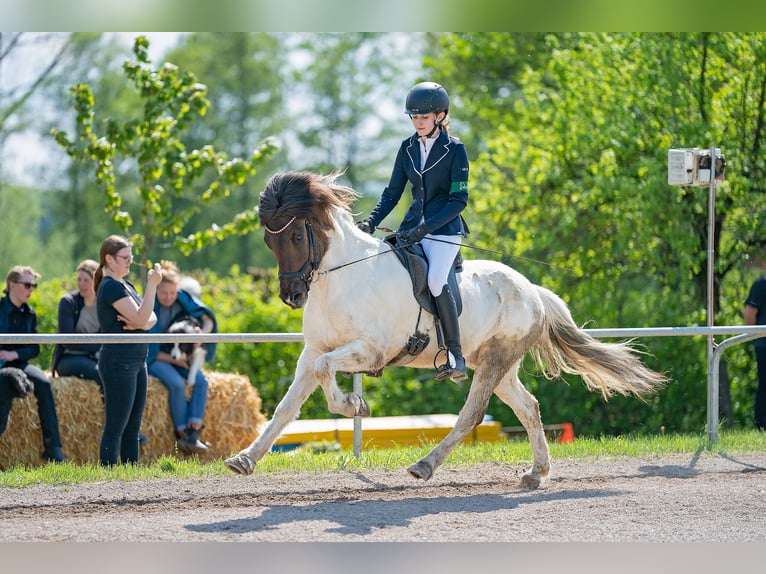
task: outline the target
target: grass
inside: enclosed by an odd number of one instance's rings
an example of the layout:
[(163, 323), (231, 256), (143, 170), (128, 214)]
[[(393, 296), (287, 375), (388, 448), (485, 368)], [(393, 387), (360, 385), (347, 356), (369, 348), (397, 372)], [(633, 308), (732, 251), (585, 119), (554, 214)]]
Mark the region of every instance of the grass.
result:
[[(704, 434), (601, 437), (597, 438), (579, 437), (572, 443), (561, 444), (551, 441), (550, 448), (554, 466), (556, 459), (581, 458), (640, 457), (698, 453), (702, 455), (766, 453), (766, 433), (755, 431), (721, 431), (718, 443), (710, 447)], [(126, 481), (204, 477), (231, 474), (220, 460), (201, 464), (197, 459), (179, 459), (165, 455), (155, 462), (145, 465), (129, 465), (106, 468), (91, 464), (48, 464), (37, 467), (14, 467), (0, 473), (0, 487), (24, 487), (37, 484), (58, 484), (63, 485), (92, 482), (121, 480)], [(364, 449), (357, 460), (351, 451), (317, 445), (282, 453), (270, 453), (257, 463), (255, 473), (299, 472), (304, 473), (362, 471), (369, 469), (399, 470), (408, 466), (427, 454), (434, 445), (429, 444), (416, 447), (402, 447), (387, 449)], [(531, 463), (531, 449), (527, 440), (459, 445), (448, 458), (445, 465), (454, 467), (486, 463), (523, 465)]]

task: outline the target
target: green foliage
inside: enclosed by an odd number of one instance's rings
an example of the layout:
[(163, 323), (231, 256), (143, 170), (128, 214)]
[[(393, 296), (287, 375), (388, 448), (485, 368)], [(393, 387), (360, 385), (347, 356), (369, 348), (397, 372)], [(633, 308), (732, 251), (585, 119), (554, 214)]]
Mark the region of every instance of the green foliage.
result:
[[(670, 187), (666, 184), (667, 148), (719, 145), (727, 157), (727, 182), (717, 189), (714, 249), (716, 324), (740, 324), (744, 294), (763, 266), (766, 164), (764, 149), (766, 62), (765, 34), (460, 33), (431, 35), (420, 77), (437, 79), (450, 90), (454, 132), (466, 142), (472, 162), (470, 206), (465, 214), (473, 232), (467, 242), (508, 254), (505, 261), (567, 300), (577, 322), (589, 327), (701, 326), (706, 322), (707, 189)], [(266, 163), (267, 154), (232, 160), (218, 151), (221, 141), (243, 155), (267, 134), (285, 132), (306, 144), (298, 167), (338, 168), (360, 162), (346, 173), (353, 185), (373, 187), (389, 175), (378, 171), (380, 149), (396, 149), (376, 143), (370, 155), (362, 155), (362, 143), (388, 137), (389, 129), (377, 130), (375, 100), (399, 103), (412, 73), (405, 65), (416, 58), (390, 58), (399, 39), (375, 34), (301, 36), (300, 46), (266, 35), (194, 34), (172, 55), (181, 65), (150, 66), (142, 39), (120, 77), (109, 73), (88, 57), (101, 44), (73, 43), (87, 61), (71, 73), (79, 82), (101, 72), (97, 82), (75, 87), (77, 119), (72, 137), (57, 132), (58, 141), (75, 157), (91, 162), (115, 221), (146, 237), (145, 256), (178, 260), (179, 250), (205, 249), (180, 262), (187, 269), (214, 269), (225, 276), (200, 271), (206, 301), (219, 311), (224, 332), (300, 331), (301, 312), (288, 310), (276, 297), (275, 272), (251, 269), (272, 261), (256, 234), (242, 235), (237, 243), (210, 245), (230, 234), (246, 234), (256, 225), (253, 190)], [(706, 361), (703, 337), (645, 338), (647, 364), (672, 376), (672, 384), (647, 402), (617, 397), (607, 403), (570, 376), (567, 383), (546, 381), (527, 363), (521, 377), (540, 401), (544, 422), (573, 422), (578, 432), (603, 433), (676, 431), (697, 432), (705, 423)], [(55, 332), (55, 305), (65, 285), (48, 279), (74, 267), (65, 250), (92, 257), (97, 243), (82, 230), (103, 233), (105, 223), (92, 214), (96, 205), (79, 161), (69, 191), (89, 195), (87, 202), (67, 193), (58, 204), (47, 195), (0, 187), (0, 219), (6, 231), (0, 262), (33, 264), (47, 275), (33, 298), (44, 332)], [(376, 415), (459, 411), (468, 385), (432, 381), (429, 373), (395, 367), (378, 379), (365, 378), (365, 393)], [(266, 412), (272, 412), (291, 380), (301, 345), (222, 345), (215, 368), (246, 373), (260, 390)], [(755, 382), (751, 346), (745, 345), (726, 351), (735, 425), (749, 425)], [(284, 89), (303, 95), (301, 120), (286, 128)], [(304, 407), (302, 416), (327, 417), (325, 399), (318, 390)], [(518, 424), (508, 408), (493, 398), (488, 412), (506, 425)], [(305, 63), (296, 79), (283, 73), (287, 49)], [(204, 72), (205, 88), (194, 75), (180, 71), (193, 68)], [(368, 212), (372, 201), (368, 196), (357, 208)], [(392, 213), (387, 224), (394, 228), (401, 216)], [(489, 257), (464, 248), (465, 257)]]
[(7, 271), (14, 265), (29, 265), (42, 273), (52, 270), (58, 273), (66, 272), (66, 268), (61, 266), (61, 261), (66, 259), (67, 251), (70, 244), (65, 237), (59, 242), (45, 242), (40, 236), (49, 221), (44, 215), (51, 193), (41, 193), (37, 190), (14, 186), (0, 186), (0, 226), (3, 230), (3, 239), (0, 243), (0, 279), (4, 282)]
[[(73, 140), (65, 132), (53, 130), (53, 136), (74, 160), (95, 162), (95, 178), (104, 193), (104, 209), (124, 234), (129, 236), (134, 226), (133, 216), (123, 208), (123, 198), (117, 185), (117, 165), (124, 159), (135, 161), (139, 175), (138, 191), (141, 207), (141, 232), (132, 234), (144, 264), (150, 261), (155, 242), (170, 239), (185, 255), (234, 233), (243, 234), (255, 229), (257, 220), (252, 210), (243, 213), (233, 222), (184, 236), (183, 232), (189, 219), (210, 203), (229, 196), (233, 188), (243, 185), (255, 173), (257, 165), (274, 150), (274, 144), (267, 140), (247, 158), (232, 158), (208, 145), (187, 152), (182, 138), (195, 122), (206, 114), (209, 104), (206, 97), (207, 89), (191, 72), (184, 73), (175, 65), (166, 62), (160, 69), (153, 69), (147, 55), (148, 41), (143, 37), (137, 37), (134, 46), (135, 61), (124, 63), (125, 76), (143, 102), (143, 118), (123, 121), (108, 118), (101, 133), (95, 125), (94, 96), (88, 84), (78, 84), (71, 89), (77, 116), (77, 138)], [(205, 190), (192, 196), (191, 185), (199, 181), (205, 181)]]
[[(667, 186), (667, 149), (674, 147), (706, 147), (715, 142), (728, 158), (726, 183), (717, 190), (714, 244), (716, 324), (741, 324), (742, 302), (750, 285), (748, 264), (763, 258), (763, 221), (766, 211), (763, 170), (766, 71), (763, 34), (477, 34), (443, 34), (427, 63), (459, 97), (454, 113), (477, 119), (468, 123), (474, 135), (470, 204), (466, 215), (473, 232), (468, 241), (509, 254), (505, 261), (567, 300), (575, 320), (589, 327), (636, 327), (705, 325), (706, 319), (708, 189)], [(549, 422), (571, 421), (587, 432), (657, 431), (662, 428), (688, 432), (700, 430), (705, 424), (706, 363), (704, 338), (677, 337), (645, 340), (650, 366), (669, 373), (673, 382), (646, 404), (618, 397), (607, 403), (584, 390), (576, 377), (567, 385), (527, 378), (529, 389), (540, 399), (543, 418)], [(746, 362), (748, 347), (729, 351), (735, 424), (749, 424), (753, 404), (742, 383), (753, 380), (754, 367)]]

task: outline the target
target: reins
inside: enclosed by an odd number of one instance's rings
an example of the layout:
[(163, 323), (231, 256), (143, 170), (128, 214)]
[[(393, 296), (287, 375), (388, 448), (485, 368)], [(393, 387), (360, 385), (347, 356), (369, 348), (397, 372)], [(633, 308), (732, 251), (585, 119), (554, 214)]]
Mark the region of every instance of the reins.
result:
[[(568, 267), (550, 263), (535, 259), (517, 255), (509, 254), (496, 250), (481, 247), (471, 244), (463, 242), (459, 243), (438, 239), (431, 237), (425, 237), (424, 239), (426, 240), (464, 247), (479, 251), (487, 252), (498, 255), (502, 257), (519, 259), (548, 266), (548, 267), (562, 269), (570, 272), (575, 273), (574, 269)], [(393, 233), (392, 229), (381, 227), (377, 227), (382, 231), (388, 233)]]
[[(384, 254), (390, 251), (383, 251), (331, 267), (322, 271), (317, 271), (320, 262), (317, 253), (312, 225), (307, 217), (305, 223), (309, 244), (307, 259), (299, 271), (281, 273), (277, 276), (279, 280), (295, 278), (301, 278), (309, 291), (310, 285), (314, 280), (316, 276), (320, 276)], [(574, 273), (574, 270), (568, 267), (554, 264), (522, 256), (509, 254), (496, 250), (481, 247), (466, 243), (458, 243), (426, 236), (426, 240), (449, 244), (494, 254), (503, 257), (519, 259), (548, 266), (548, 267), (562, 269)], [(295, 221), (296, 217), (292, 217), (280, 230), (272, 230), (264, 225), (265, 230), (269, 233), (274, 234), (282, 233)], [(389, 244), (392, 252), (406, 248), (409, 244), (395, 245)], [(382, 232), (395, 233), (390, 228), (378, 227)]]

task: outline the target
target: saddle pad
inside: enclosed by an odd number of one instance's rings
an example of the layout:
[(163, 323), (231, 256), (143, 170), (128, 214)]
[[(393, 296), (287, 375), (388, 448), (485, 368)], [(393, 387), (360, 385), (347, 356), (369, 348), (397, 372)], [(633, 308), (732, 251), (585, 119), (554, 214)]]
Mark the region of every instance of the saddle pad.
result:
[[(423, 249), (420, 243), (398, 247), (396, 234), (387, 235), (383, 240), (390, 245), (400, 261), (410, 274), (414, 296), (422, 308), (433, 315), (437, 315), (435, 304), (429, 289), (427, 280), (428, 272), (428, 262)], [(448, 277), (448, 284), (453, 295), (455, 297), (458, 315), (462, 313), (462, 299), (458, 285), (454, 264), (450, 270)]]

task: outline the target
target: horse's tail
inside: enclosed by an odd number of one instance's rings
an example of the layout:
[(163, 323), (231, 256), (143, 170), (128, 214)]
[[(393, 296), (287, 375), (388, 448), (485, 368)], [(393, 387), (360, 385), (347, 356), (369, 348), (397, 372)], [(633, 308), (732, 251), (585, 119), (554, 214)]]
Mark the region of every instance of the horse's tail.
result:
[(538, 291), (543, 303), (545, 314), (544, 333), (531, 351), (548, 378), (559, 378), (562, 372), (579, 375), (590, 390), (601, 392), (605, 399), (615, 394), (642, 396), (660, 389), (667, 381), (667, 377), (646, 367), (638, 356), (642, 353), (631, 346), (631, 341), (611, 343), (600, 342), (586, 333), (576, 325), (566, 304), (555, 294), (549, 290), (538, 286)]

